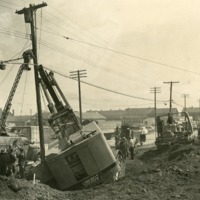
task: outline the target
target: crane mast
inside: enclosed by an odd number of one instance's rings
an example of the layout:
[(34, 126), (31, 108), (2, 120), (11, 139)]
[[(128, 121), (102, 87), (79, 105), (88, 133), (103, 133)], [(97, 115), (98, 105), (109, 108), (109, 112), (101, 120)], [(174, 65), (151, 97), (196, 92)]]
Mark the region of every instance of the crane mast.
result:
[(30, 50), (28, 50), (24, 52), (23, 55), (24, 62), (20, 67), (17, 74), (13, 84), (7, 100), (1, 115), (0, 120), (0, 135), (7, 135), (6, 130), (6, 121), (11, 107), (13, 98), (15, 93), (20, 80), (23, 72), (25, 70), (29, 71), (30, 69), (28, 65), (30, 61), (30, 60), (33, 56), (32, 51)]

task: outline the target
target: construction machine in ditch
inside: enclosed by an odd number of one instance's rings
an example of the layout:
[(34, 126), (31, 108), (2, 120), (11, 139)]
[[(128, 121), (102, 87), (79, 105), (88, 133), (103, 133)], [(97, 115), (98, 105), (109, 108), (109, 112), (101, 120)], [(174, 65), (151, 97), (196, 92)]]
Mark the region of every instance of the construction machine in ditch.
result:
[(72, 109), (55, 79), (53, 72), (47, 72), (41, 64), (38, 68), (40, 79), (40, 83), (47, 101), (49, 110), (51, 114), (49, 119), (49, 123), (55, 134), (56, 138), (49, 146), (52, 153), (46, 156), (45, 163), (40, 163), (32, 168), (32, 173), (36, 173), (36, 177), (44, 183), (52, 184), (62, 190), (77, 189), (90, 187), (101, 183), (116, 180), (125, 175), (125, 162), (122, 158), (119, 151), (112, 151), (98, 125), (94, 122), (88, 124), (83, 127), (75, 115)]

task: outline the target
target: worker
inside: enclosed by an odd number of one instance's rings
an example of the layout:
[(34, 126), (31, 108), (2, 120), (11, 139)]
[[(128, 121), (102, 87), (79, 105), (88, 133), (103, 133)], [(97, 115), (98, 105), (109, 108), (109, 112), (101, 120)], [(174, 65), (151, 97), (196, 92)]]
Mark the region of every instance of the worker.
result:
[(133, 161), (135, 153), (134, 151), (138, 141), (134, 135), (133, 134), (133, 138), (129, 138), (128, 144), (129, 146), (130, 157)]
[(25, 160), (25, 152), (23, 148), (21, 147), (19, 147), (19, 154), (17, 155), (18, 161), (19, 170), (20, 178), (24, 178), (25, 176), (25, 163), (26, 165)]
[(7, 175), (8, 166), (9, 160), (9, 158), (5, 148), (2, 148), (0, 151), (0, 175), (4, 175), (3, 176)]
[(143, 127), (141, 132), (140, 135), (140, 143), (142, 147), (143, 143), (144, 142), (146, 141), (146, 137), (147, 131), (145, 127)]
[(131, 132), (130, 128), (127, 128), (127, 134), (126, 138), (130, 138), (131, 136)]
[(173, 124), (174, 122), (173, 117), (170, 112), (169, 114), (168, 112), (168, 116), (167, 123), (169, 124)]
[(120, 150), (124, 159), (126, 159), (129, 153), (128, 150), (128, 143), (126, 138), (125, 137), (121, 138), (120, 143), (119, 147), (120, 145)]
[(8, 167), (8, 173), (6, 174), (11, 175), (15, 175), (16, 170), (15, 167), (16, 157), (13, 151), (13, 148), (10, 146), (9, 146), (7, 151), (8, 153), (9, 158)]
[(118, 149), (119, 148), (120, 140), (121, 139), (119, 129), (117, 125), (115, 132), (115, 148)]
[(163, 120), (160, 119), (160, 116), (157, 116), (157, 120), (156, 121), (157, 125), (157, 129), (158, 137), (162, 136), (163, 126)]

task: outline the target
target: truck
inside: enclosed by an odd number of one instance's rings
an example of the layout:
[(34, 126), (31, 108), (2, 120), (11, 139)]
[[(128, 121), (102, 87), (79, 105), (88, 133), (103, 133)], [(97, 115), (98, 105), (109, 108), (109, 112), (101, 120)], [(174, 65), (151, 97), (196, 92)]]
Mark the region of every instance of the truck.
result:
[(172, 120), (173, 118), (172, 123), (168, 123), (168, 115), (163, 115), (159, 116), (160, 119), (162, 123), (158, 124), (160, 125), (157, 124), (158, 135), (156, 138), (155, 145), (156, 143), (157, 148), (159, 148), (163, 146), (167, 146), (175, 144), (186, 144), (195, 142), (195, 141), (197, 138), (198, 132), (193, 130), (193, 128), (189, 114), (185, 111), (184, 112), (174, 113), (171, 114)]

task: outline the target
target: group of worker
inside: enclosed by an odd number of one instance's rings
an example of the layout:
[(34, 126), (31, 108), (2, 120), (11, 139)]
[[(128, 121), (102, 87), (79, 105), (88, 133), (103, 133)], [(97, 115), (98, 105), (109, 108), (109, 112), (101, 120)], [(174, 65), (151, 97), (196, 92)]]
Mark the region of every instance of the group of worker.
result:
[[(121, 137), (121, 135), (118, 127), (117, 126), (115, 133), (115, 147), (120, 150), (124, 159), (128, 158), (129, 156), (133, 161), (135, 154), (135, 148), (138, 142), (137, 138), (134, 135), (130, 134), (127, 135), (129, 136), (125, 137)], [(130, 133), (129, 129), (128, 128), (128, 132), (129, 134)]]
[(25, 163), (26, 165), (25, 156), (25, 152), (23, 148), (19, 146), (15, 147), (15, 148), (10, 145), (6, 148), (1, 148), (0, 151), (0, 175), (5, 176), (11, 176), (13, 175), (19, 178), (24, 178), (25, 176)]

